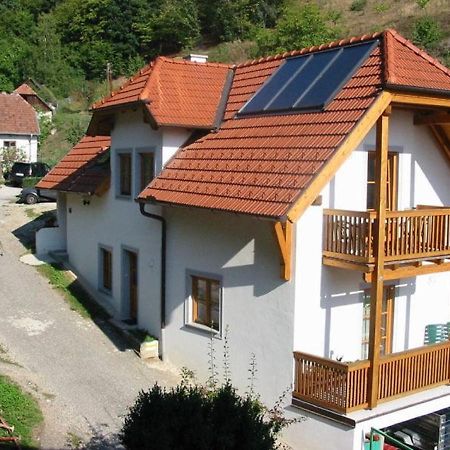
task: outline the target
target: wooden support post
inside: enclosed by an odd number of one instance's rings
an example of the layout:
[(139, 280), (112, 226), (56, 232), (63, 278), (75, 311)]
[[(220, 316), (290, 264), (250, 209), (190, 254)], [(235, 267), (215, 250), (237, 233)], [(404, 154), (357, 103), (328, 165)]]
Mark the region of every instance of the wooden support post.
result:
[(381, 339), (381, 332), (382, 310), (384, 288), (385, 230), (387, 179), (388, 139), (390, 106), (377, 121), (376, 130), (376, 206), (377, 219), (375, 223), (374, 238), (374, 249), (375, 265), (372, 278), (370, 316), (369, 353), (370, 367), (370, 371), (368, 391), (368, 404), (371, 409), (377, 406), (378, 398), (379, 372), (379, 366)]
[(287, 281), (289, 281), (291, 277), (292, 245), (292, 224), (289, 220), (284, 223), (280, 222), (276, 222), (274, 227), (281, 256), (282, 263), (281, 274), (281, 278)]

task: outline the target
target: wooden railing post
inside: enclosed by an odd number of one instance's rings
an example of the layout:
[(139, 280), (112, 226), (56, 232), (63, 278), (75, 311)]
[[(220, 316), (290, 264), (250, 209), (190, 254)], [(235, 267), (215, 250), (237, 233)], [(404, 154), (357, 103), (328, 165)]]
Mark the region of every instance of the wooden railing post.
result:
[(382, 306), (383, 298), (384, 277), (385, 239), (386, 195), (389, 121), (390, 106), (377, 121), (376, 130), (376, 207), (377, 218), (374, 229), (374, 251), (375, 263), (372, 281), (371, 294), (370, 317), (369, 352), (370, 368), (368, 396), (369, 409), (377, 406), (378, 398), (379, 374), (381, 335)]

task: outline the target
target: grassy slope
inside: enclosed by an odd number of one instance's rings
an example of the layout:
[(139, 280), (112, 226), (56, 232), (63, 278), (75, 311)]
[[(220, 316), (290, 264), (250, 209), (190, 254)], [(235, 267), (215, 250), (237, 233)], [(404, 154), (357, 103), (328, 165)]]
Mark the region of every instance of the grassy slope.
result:
[(435, 19), (441, 26), (447, 39), (450, 37), (450, 3), (446, 0), (430, 0), (424, 9), (420, 8), (416, 0), (367, 0), (367, 4), (362, 11), (351, 11), (350, 8), (355, 0), (319, 0), (319, 4), (325, 8), (342, 12), (342, 18), (343, 30), (346, 35), (355, 35), (378, 31), (388, 28), (394, 28), (402, 34), (408, 37), (411, 33), (414, 21), (423, 16), (427, 15)]
[[(20, 443), (23, 447), (27, 446), (31, 447), (36, 444), (33, 438), (33, 430), (42, 422), (43, 418), (42, 414), (35, 400), (29, 395), (23, 392), (19, 387), (4, 376), (0, 375), (0, 415), (7, 421), (10, 426), (14, 426), (14, 435), (20, 437)], [(0, 429), (0, 436), (7, 436), (7, 434)], [(11, 448), (15, 447), (11, 444)]]

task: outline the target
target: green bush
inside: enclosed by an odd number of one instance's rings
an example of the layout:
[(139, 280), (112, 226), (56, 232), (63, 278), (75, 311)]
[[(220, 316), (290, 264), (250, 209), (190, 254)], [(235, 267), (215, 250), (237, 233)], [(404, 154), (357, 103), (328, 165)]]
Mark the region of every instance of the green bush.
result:
[(430, 17), (426, 16), (417, 20), (414, 24), (412, 35), (413, 43), (429, 51), (435, 49), (442, 38), (443, 34), (442, 30), (439, 24), (433, 19)]
[(22, 186), (24, 188), (30, 188), (35, 186), (41, 179), (41, 177), (26, 177), (23, 179)]
[(367, 0), (354, 0), (351, 5), (350, 7), (350, 11), (357, 11), (355, 12), (363, 11), (366, 6), (367, 2)]
[(257, 33), (256, 38), (259, 55), (266, 55), (274, 52), (278, 53), (286, 51), (300, 49), (326, 42), (335, 38), (338, 30), (333, 24), (330, 24), (330, 17), (318, 6), (312, 3), (307, 3), (300, 6), (292, 6), (288, 7), (278, 21), (274, 30), (262, 29)]
[(276, 437), (283, 425), (276, 419), (267, 420), (265, 416), (266, 411), (260, 402), (248, 395), (241, 397), (229, 383), (210, 391), (198, 385), (190, 386), (182, 384), (168, 391), (156, 385), (147, 392), (141, 392), (126, 418), (120, 436), (121, 442), (127, 449), (172, 450), (178, 449), (189, 450), (236, 450), (240, 449), (253, 450), (271, 450), (277, 448)]

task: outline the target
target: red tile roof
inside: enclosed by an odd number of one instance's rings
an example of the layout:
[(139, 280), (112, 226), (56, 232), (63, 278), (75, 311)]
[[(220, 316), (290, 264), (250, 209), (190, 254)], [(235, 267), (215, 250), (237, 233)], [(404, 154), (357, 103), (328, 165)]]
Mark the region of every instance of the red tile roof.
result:
[(39, 126), (36, 113), (32, 106), (28, 103), (17, 93), (8, 94), (4, 93), (0, 93), (0, 134), (8, 134), (39, 135)]
[[(393, 31), (389, 30), (382, 34), (378, 33), (331, 43), (245, 63), (236, 67), (225, 115), (225, 121), (220, 130), (180, 150), (156, 179), (140, 194), (139, 199), (180, 205), (200, 207), (279, 218), (285, 215), (312, 181), (316, 177), (371, 106), (382, 90), (385, 80), (392, 85), (442, 89), (450, 95), (450, 76), (448, 70)], [(235, 114), (254, 94), (286, 57), (300, 55), (364, 41), (377, 39), (380, 43), (338, 94), (322, 112), (270, 115), (236, 118)]]
[(421, 88), (447, 91), (450, 90), (450, 70), (426, 53), (418, 48), (394, 30), (387, 30), (384, 34), (385, 50), (386, 53), (385, 57), (386, 63), (385, 72), (386, 83), (391, 86), (401, 86), (413, 88)]
[(111, 143), (111, 138), (108, 136), (86, 136), (81, 139), (53, 169), (37, 184), (38, 188), (55, 190), (67, 192), (94, 194), (97, 190), (110, 177), (109, 164), (103, 163), (101, 156), (104, 156), (109, 150)]
[(213, 129), (216, 123), (216, 117), (228, 74), (231, 70), (230, 66), (222, 64), (198, 63), (182, 60), (176, 60), (163, 57), (159, 57), (152, 63), (144, 68), (112, 95), (93, 105), (92, 110), (94, 111), (141, 102), (145, 103), (147, 108), (157, 124), (161, 126), (178, 126)]
[(38, 96), (36, 92), (26, 83), (24, 83), (22, 84), (13, 91), (21, 95), (33, 95)]

